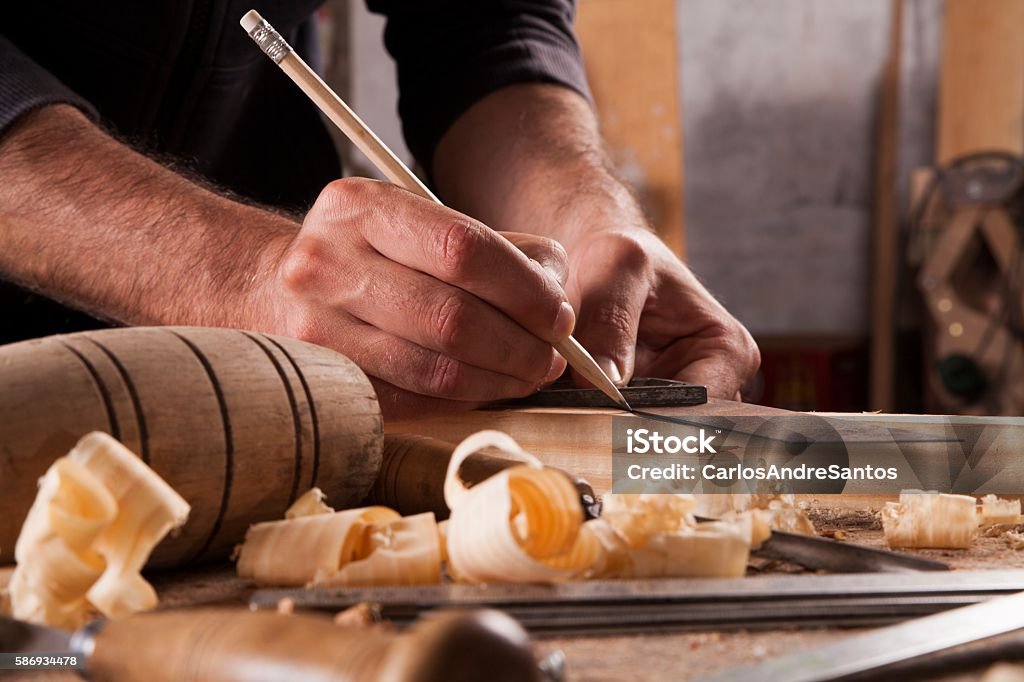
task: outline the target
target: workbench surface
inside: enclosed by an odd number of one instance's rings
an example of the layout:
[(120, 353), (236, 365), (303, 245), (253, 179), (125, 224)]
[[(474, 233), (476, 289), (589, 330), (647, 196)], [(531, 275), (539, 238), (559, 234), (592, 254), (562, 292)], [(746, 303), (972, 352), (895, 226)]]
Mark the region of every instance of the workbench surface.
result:
[[(642, 680), (652, 682), (697, 679), (712, 672), (757, 662), (766, 658), (805, 650), (848, 635), (858, 630), (815, 629), (811, 630), (736, 631), (724, 632), (647, 634), (631, 636), (582, 637), (543, 639), (536, 644), (541, 653), (561, 648), (568, 658), (568, 679), (574, 681)], [(255, 586), (236, 577), (232, 565), (225, 564), (203, 568), (150, 574), (164, 608), (204, 604), (243, 604)], [(945, 550), (918, 550), (911, 553), (948, 562), (954, 569), (969, 570), (1024, 568), (1024, 552), (1012, 549), (1004, 538), (981, 535), (969, 551)], [(814, 508), (811, 515), (820, 532), (829, 535), (839, 532), (844, 541), (884, 548), (881, 529), (874, 514), (863, 510)], [(984, 670), (949, 672), (950, 658), (936, 663), (937, 669), (925, 670), (916, 677), (900, 675), (899, 679), (922, 679), (955, 682), (979, 680)], [(799, 571), (798, 567), (754, 561), (749, 579), (757, 581), (759, 575)], [(17, 679), (56, 680), (78, 679), (71, 675), (48, 674), (33, 676), (19, 675)]]

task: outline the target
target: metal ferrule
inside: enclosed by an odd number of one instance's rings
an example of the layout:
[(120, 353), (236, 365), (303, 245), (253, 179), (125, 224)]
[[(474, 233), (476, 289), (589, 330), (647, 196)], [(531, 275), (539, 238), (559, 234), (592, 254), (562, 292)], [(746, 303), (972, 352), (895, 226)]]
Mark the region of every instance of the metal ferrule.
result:
[(104, 619), (94, 619), (86, 624), (83, 628), (73, 633), (70, 640), (70, 648), (72, 652), (81, 656), (87, 661), (92, 655), (95, 649), (95, 639), (102, 630), (106, 622)]
[(270, 59), (274, 61), (275, 64), (279, 64), (288, 54), (292, 52), (292, 48), (276, 30), (266, 20), (262, 20), (249, 33), (250, 36)]

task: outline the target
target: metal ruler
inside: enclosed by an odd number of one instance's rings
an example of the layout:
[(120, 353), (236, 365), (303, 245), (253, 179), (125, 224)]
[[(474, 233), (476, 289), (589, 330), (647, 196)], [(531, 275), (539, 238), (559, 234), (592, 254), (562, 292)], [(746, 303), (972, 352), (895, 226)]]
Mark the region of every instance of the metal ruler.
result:
[(820, 682), (843, 679), (968, 643), (1024, 628), (1024, 592), (930, 616), (854, 636), (846, 637), (819, 648), (797, 654), (771, 659), (762, 663), (728, 671), (705, 678), (705, 682), (748, 682), (752, 680), (771, 680), (775, 682)]
[[(631, 380), (628, 386), (620, 387), (620, 392), (633, 408), (646, 407), (700, 405), (707, 403), (707, 386), (667, 379), (638, 377)], [(548, 407), (591, 407), (618, 408), (617, 404), (596, 388), (578, 388), (568, 379), (561, 379), (545, 389), (526, 397), (502, 403), (496, 406), (502, 408), (511, 406)]]
[(1024, 570), (943, 573), (758, 576), (734, 579), (668, 579), (572, 582), (555, 585), (467, 585), (459, 584), (355, 589), (327, 588), (259, 590), (250, 598), (252, 608), (275, 608), (280, 599), (291, 598), (297, 608), (337, 611), (362, 601), (379, 605), (382, 616), (402, 626), (435, 608), (498, 608), (515, 617), (535, 635), (618, 634), (648, 631), (699, 631), (704, 630), (879, 626), (972, 604), (1024, 590)]

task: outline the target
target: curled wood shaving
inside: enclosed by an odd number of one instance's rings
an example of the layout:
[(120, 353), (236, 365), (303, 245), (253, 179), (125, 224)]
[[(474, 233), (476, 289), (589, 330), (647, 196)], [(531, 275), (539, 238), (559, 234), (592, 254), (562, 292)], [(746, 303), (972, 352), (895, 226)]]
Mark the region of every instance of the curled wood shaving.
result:
[(376, 506), (330, 513), (316, 513), (281, 521), (259, 523), (250, 527), (238, 553), (237, 574), (262, 584), (287, 585), (348, 585), (421, 584), (440, 581), (440, 542), (433, 513), (404, 518), (389, 508)]
[(26, 519), (15, 548), (17, 564), (10, 586), (12, 613), (16, 618), (71, 629), (81, 626), (96, 612), (115, 619), (156, 606), (156, 591), (139, 573), (154, 547), (171, 530), (185, 523), (190, 507), (168, 484), (119, 442), (104, 433), (94, 432), (84, 437), (67, 456), (56, 461), (40, 481), (40, 489)]
[(1002, 524), (1016, 524), (1021, 522), (1021, 499), (1008, 500), (999, 498), (993, 494), (988, 494), (981, 498), (981, 503), (979, 511), (979, 526), (983, 527)]
[(336, 510), (326, 504), (325, 499), (325, 495), (321, 489), (314, 487), (301, 496), (285, 511), (285, 520), (307, 516), (332, 513)]
[(614, 494), (603, 497), (603, 503), (613, 514), (585, 523), (583, 530), (585, 535), (594, 535), (604, 551), (592, 565), (588, 575), (595, 578), (712, 577), (736, 577), (745, 574), (753, 532), (751, 526), (752, 518), (748, 512), (736, 516), (730, 521), (695, 523), (690, 513), (694, 502), (690, 496), (657, 494)]
[[(458, 581), (478, 583), (555, 582), (568, 579), (588, 569), (601, 553), (600, 545), (592, 534), (581, 533), (583, 514), (576, 489), (571, 480), (561, 472), (543, 468), (538, 460), (524, 451), (506, 434), (495, 431), (483, 431), (472, 435), (457, 446), (450, 460), (444, 487), (446, 502), (451, 511), (446, 530), (449, 573)], [(503, 470), (468, 490), (458, 476), (459, 467), (468, 456), (489, 448), (500, 450), (503, 456), (521, 460), (525, 464)]]
[(669, 533), (674, 532), (685, 526), (692, 526), (694, 522), (690, 512), (695, 507), (695, 501), (692, 495), (671, 494), (651, 494), (613, 494), (605, 495), (602, 500), (602, 518), (608, 522), (630, 547), (639, 547), (645, 545), (649, 537), (656, 533)]
[(886, 544), (892, 548), (930, 548), (963, 549), (970, 547), (977, 533), (978, 527), (975, 498), (969, 496), (917, 491), (906, 491), (900, 494), (899, 502), (888, 502), (881, 513)]
[(759, 529), (759, 524), (767, 523), (769, 529), (810, 535), (816, 535), (816, 529), (804, 509), (797, 505), (794, 494), (776, 494), (705, 493), (694, 495), (695, 502), (694, 513), (700, 516), (725, 519), (738, 519), (745, 512), (760, 512), (761, 520), (755, 520), (755, 530)]
[(382, 523), (370, 524), (363, 532), (361, 545), (352, 560), (335, 573), (321, 572), (314, 577), (313, 584), (327, 586), (428, 584), (441, 582), (441, 560), (440, 539), (434, 514), (429, 512)]
[(807, 535), (816, 535), (816, 530), (812, 522), (805, 512), (793, 504), (792, 495), (780, 495), (778, 499), (769, 500), (766, 508), (753, 510), (767, 517), (767, 523), (772, 530), (782, 531)]

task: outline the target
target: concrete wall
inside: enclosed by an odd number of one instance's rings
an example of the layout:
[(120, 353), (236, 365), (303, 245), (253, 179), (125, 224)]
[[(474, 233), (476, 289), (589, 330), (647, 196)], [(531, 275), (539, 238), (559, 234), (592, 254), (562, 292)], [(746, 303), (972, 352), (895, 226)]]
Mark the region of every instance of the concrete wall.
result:
[[(859, 333), (867, 330), (868, 262), (877, 92), (888, 49), (891, 1), (825, 2), (818, 0), (682, 0), (679, 5), (685, 148), (688, 253), (692, 267), (754, 333)], [(911, 167), (929, 160), (940, 2), (906, 2), (905, 7), (904, 136), (901, 164)]]
[[(757, 334), (853, 334), (866, 332), (872, 169), (877, 88), (888, 47), (891, 0), (678, 0), (685, 159), (687, 246), (690, 264), (729, 308)], [(941, 0), (904, 0), (902, 167), (906, 170), (930, 161)], [(350, 2), (349, 34), (353, 72), (350, 95), (354, 108), (405, 156), (396, 115), (393, 66), (380, 44), (381, 18), (369, 15), (360, 1)]]

